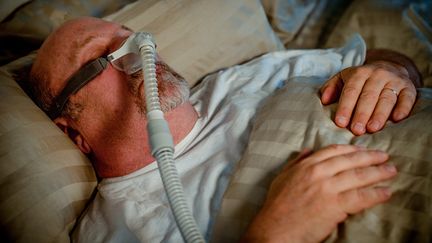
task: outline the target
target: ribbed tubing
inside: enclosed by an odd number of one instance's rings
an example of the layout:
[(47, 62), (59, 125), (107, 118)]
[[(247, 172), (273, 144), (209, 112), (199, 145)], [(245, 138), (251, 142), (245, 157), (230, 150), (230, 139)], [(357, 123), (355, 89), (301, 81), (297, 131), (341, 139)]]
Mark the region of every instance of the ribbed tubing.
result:
[(191, 214), (185, 198), (182, 185), (179, 179), (178, 173), (173, 160), (173, 153), (168, 149), (162, 149), (155, 154), (156, 159), (158, 163), (159, 169), (161, 176), (167, 195), (168, 199), (176, 221), (185, 242), (205, 242), (199, 231), (195, 221)]
[(144, 45), (140, 50), (143, 64), (144, 82), (145, 93), (146, 105), (148, 112), (155, 110), (161, 110), (158, 92), (156, 73), (155, 57), (154, 48), (149, 45)]
[[(174, 151), (173, 146), (160, 146), (153, 154), (157, 161), (161, 177), (174, 217), (179, 228), (184, 241), (190, 243), (203, 243), (205, 242), (199, 231), (196, 223), (187, 204), (184, 194), (184, 190), (180, 181), (178, 173), (174, 163), (173, 156)], [(141, 53), (143, 65), (144, 81), (145, 95), (148, 118), (148, 122), (156, 122), (161, 117), (154, 118), (151, 113), (159, 113), (151, 111), (161, 111), (156, 77), (155, 54), (155, 47), (151, 39), (151, 35), (146, 33), (147, 36), (138, 44)]]

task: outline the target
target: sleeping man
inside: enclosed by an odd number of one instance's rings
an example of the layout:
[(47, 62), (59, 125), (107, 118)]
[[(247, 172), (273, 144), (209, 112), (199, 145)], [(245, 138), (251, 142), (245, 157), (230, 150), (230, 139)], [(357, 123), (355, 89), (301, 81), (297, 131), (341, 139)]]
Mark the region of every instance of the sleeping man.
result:
[[(208, 76), (190, 92), (186, 81), (157, 56), (156, 69), (159, 84), (161, 104), (172, 133), (175, 145), (175, 159), (186, 194), (201, 232), (209, 240), (212, 223), (228, 181), (231, 169), (240, 158), (246, 146), (252, 119), (259, 104), (290, 76), (312, 76), (331, 77), (321, 88), (321, 98), (323, 105), (339, 101), (334, 123), (347, 128), (357, 135), (379, 131), (388, 119), (398, 121), (408, 116), (416, 98), (416, 86), (421, 84), (414, 65), (406, 58), (396, 53), (381, 51), (370, 51), (365, 62), (365, 47), (359, 36), (342, 49), (276, 52), (268, 54), (242, 65), (233, 67)], [(72, 139), (80, 150), (88, 156), (101, 180), (98, 186), (98, 193), (80, 220), (72, 235), (74, 242), (180, 242), (181, 238), (170, 210), (155, 162), (150, 153), (147, 135), (141, 71), (130, 75), (116, 69), (105, 57), (119, 48), (132, 32), (123, 26), (98, 19), (85, 17), (66, 22), (49, 36), (40, 49), (31, 71), (31, 84), (38, 103), (50, 116), (60, 129)], [(244, 241), (318, 242), (324, 239), (348, 216), (388, 200), (392, 194), (389, 188), (376, 185), (397, 175), (394, 165), (386, 163), (388, 155), (383, 152), (350, 145), (334, 145), (315, 151), (303, 150), (295, 161), (290, 161), (274, 180), (261, 210), (251, 224), (244, 236)], [(68, 83), (74, 83), (74, 92), (62, 91)], [(61, 99), (68, 103), (61, 109), (54, 105)], [(103, 59), (106, 65), (97, 64)], [(88, 68), (87, 64), (99, 67)], [(78, 85), (88, 80), (87, 85)]]

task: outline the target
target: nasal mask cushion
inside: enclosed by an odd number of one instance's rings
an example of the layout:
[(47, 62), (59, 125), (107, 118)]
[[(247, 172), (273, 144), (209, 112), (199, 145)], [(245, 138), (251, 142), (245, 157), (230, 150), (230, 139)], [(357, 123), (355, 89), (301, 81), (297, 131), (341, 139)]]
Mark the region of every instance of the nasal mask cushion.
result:
[(118, 70), (130, 75), (138, 71), (142, 68), (142, 63), (139, 49), (134, 39), (138, 33), (134, 33), (127, 38), (124, 42), (121, 47), (107, 56), (108, 61)]

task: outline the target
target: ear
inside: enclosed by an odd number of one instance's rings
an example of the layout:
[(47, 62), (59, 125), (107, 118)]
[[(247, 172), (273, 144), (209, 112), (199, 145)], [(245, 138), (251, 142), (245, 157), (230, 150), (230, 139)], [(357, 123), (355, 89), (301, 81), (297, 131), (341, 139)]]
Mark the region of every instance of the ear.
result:
[(70, 139), (74, 142), (83, 153), (88, 154), (92, 151), (91, 147), (90, 146), (87, 142), (82, 134), (77, 130), (73, 128), (72, 127), (68, 121), (68, 120), (62, 117), (54, 119), (54, 122), (64, 133), (68, 135)]

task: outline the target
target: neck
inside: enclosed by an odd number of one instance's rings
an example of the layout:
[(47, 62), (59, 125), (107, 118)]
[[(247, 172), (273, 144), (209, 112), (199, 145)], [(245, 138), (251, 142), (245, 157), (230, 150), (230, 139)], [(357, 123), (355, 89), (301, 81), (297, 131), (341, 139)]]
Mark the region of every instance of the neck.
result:
[[(111, 155), (109, 159), (105, 157), (103, 162), (94, 158), (96, 169), (100, 177), (105, 178), (123, 176), (138, 170), (150, 164), (155, 160), (151, 154), (151, 150), (147, 138), (147, 132), (145, 129), (145, 134), (141, 136), (147, 139), (138, 139), (141, 141), (129, 141), (124, 143), (121, 147), (126, 147), (124, 152), (127, 153), (119, 152), (123, 149), (116, 149), (119, 153), (115, 156)], [(198, 115), (193, 106), (188, 102), (164, 114), (165, 118), (168, 123), (173, 139), (175, 146), (187, 136), (194, 126), (198, 118)]]
[(165, 114), (165, 118), (169, 125), (173, 138), (175, 145), (176, 145), (187, 136), (194, 126), (198, 119), (198, 115), (196, 111), (192, 105), (188, 102), (166, 113)]

